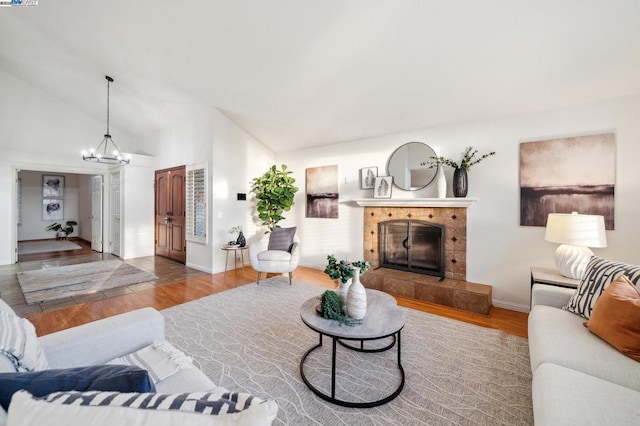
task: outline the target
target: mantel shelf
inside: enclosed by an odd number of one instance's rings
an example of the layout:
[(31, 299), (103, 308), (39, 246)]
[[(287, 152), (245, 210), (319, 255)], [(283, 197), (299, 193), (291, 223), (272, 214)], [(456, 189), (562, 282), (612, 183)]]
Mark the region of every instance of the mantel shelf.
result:
[(466, 208), (477, 201), (477, 198), (385, 198), (367, 198), (363, 199), (357, 199), (351, 200), (360, 206), (367, 207), (457, 207)]

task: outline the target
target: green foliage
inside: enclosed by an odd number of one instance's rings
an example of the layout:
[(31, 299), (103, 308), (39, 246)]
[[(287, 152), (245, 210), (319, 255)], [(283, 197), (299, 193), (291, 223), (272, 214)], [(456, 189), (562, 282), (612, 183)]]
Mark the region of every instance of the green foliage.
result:
[(74, 232), (74, 226), (75, 226), (79, 224), (75, 221), (67, 221), (64, 225), (57, 223), (57, 222), (50, 225), (45, 229), (47, 230), (59, 232), (60, 231), (64, 232), (67, 237), (70, 234)]
[(255, 194), (257, 201), (256, 206), (259, 218), (262, 224), (268, 228), (267, 232), (271, 232), (281, 220), (285, 219), (283, 213), (290, 210), (294, 203), (294, 197), (298, 189), (294, 184), (296, 180), (289, 175), (293, 172), (287, 170), (287, 166), (283, 164), (279, 171), (274, 164), (263, 176), (252, 179), (252, 186), (251, 191)]
[(342, 310), (339, 298), (336, 292), (327, 289), (320, 297), (321, 306), (323, 317), (329, 319), (336, 320), (345, 325), (351, 326), (362, 323), (362, 320), (357, 320), (347, 317)]
[(340, 279), (342, 283), (346, 283), (349, 279), (353, 277), (355, 272), (352, 267), (356, 267), (360, 268), (360, 276), (362, 276), (371, 266), (370, 262), (366, 261), (356, 261), (349, 263), (345, 260), (341, 260), (338, 262), (333, 254), (327, 256), (328, 264), (323, 272), (329, 276), (333, 280)]
[(421, 165), (428, 165), (429, 169), (444, 165), (454, 168), (463, 168), (469, 171), (473, 165), (480, 163), (483, 160), (496, 154), (494, 151), (484, 154), (477, 158), (478, 150), (471, 147), (467, 147), (459, 164), (451, 159), (440, 156), (429, 156), (427, 161), (421, 163)]

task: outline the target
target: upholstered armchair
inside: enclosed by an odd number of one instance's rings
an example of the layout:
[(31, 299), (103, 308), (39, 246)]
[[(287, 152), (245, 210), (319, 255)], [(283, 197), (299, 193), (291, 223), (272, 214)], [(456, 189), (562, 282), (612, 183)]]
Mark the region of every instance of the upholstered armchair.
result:
[(249, 255), (251, 266), (258, 272), (257, 283), (259, 285), (261, 278), (262, 272), (281, 273), (288, 273), (290, 286), (292, 282), (292, 272), (298, 267), (300, 255), (299, 248), (299, 241), (295, 235), (296, 227), (292, 228), (276, 228), (273, 232), (269, 234), (269, 238), (263, 238), (259, 241), (249, 245)]

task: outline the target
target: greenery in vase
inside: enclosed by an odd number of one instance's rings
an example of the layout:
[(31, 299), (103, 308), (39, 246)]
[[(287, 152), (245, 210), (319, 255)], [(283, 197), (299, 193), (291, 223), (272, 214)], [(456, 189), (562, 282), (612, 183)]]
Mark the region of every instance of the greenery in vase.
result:
[(59, 232), (63, 232), (65, 235), (65, 237), (72, 233), (73, 233), (74, 229), (73, 227), (79, 224), (75, 221), (67, 221), (64, 226), (61, 224), (56, 222), (48, 226), (46, 229), (47, 230)]
[(457, 169), (462, 168), (470, 172), (471, 167), (479, 163), (485, 159), (496, 154), (494, 151), (476, 157), (478, 150), (471, 147), (467, 147), (459, 163), (451, 159), (441, 156), (429, 156), (426, 161), (421, 163), (421, 165), (428, 165), (429, 169), (444, 165)]
[(370, 262), (366, 261), (360, 261), (348, 262), (344, 260), (337, 261), (337, 260), (333, 254), (327, 256), (328, 263), (323, 272), (329, 276), (333, 280), (340, 279), (342, 283), (345, 283), (354, 276), (355, 272), (353, 267), (357, 267), (360, 268), (360, 276), (364, 275), (365, 273), (371, 266)]
[(281, 220), (285, 219), (283, 213), (290, 210), (294, 203), (294, 197), (298, 189), (294, 184), (296, 180), (289, 175), (293, 172), (287, 170), (287, 166), (283, 164), (280, 171), (274, 164), (264, 175), (252, 179), (252, 186), (251, 191), (255, 194), (257, 201), (256, 207), (261, 224), (268, 228), (267, 233), (273, 230)]
[(341, 325), (343, 324), (351, 326), (362, 323), (362, 320), (357, 320), (347, 317), (342, 310), (341, 304), (337, 293), (331, 290), (326, 290), (320, 297), (320, 304), (323, 317), (328, 319), (337, 320)]

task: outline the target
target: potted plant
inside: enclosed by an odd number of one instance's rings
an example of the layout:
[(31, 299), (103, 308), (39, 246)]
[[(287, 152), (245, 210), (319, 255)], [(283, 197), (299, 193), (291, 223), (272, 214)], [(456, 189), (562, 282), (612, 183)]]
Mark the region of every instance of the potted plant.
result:
[(240, 247), (245, 247), (246, 243), (246, 240), (243, 234), (243, 230), (242, 226), (236, 225), (238, 226), (233, 226), (229, 231), (229, 233), (235, 236), (237, 233), (237, 237), (235, 240), (229, 241), (228, 245), (237, 245)]
[(74, 229), (74, 225), (75, 226), (79, 224), (75, 221), (68, 221), (63, 225), (57, 222), (47, 226), (46, 230), (54, 231), (58, 232), (56, 233), (57, 238), (66, 239), (69, 234), (73, 233)]
[(441, 156), (429, 156), (426, 161), (421, 163), (421, 165), (428, 165), (428, 169), (445, 165), (455, 169), (453, 179), (453, 188), (454, 196), (459, 197), (464, 197), (467, 195), (468, 187), (468, 179), (467, 175), (472, 166), (479, 163), (485, 159), (496, 154), (496, 152), (492, 151), (486, 154), (476, 157), (478, 150), (471, 147), (467, 147), (464, 152), (462, 158), (459, 163), (451, 159)]
[(339, 280), (338, 286), (336, 290), (344, 310), (346, 306), (348, 290), (355, 272), (353, 267), (357, 267), (360, 268), (360, 276), (364, 275), (371, 265), (369, 261), (360, 261), (348, 262), (345, 260), (338, 261), (333, 254), (327, 256), (328, 263), (323, 272), (329, 276), (333, 280)]
[(285, 219), (283, 213), (290, 210), (294, 203), (294, 197), (298, 189), (294, 184), (296, 180), (290, 176), (291, 173), (283, 163), (280, 170), (274, 165), (263, 175), (252, 180), (252, 186), (251, 191), (255, 194), (257, 201), (256, 207), (261, 224), (267, 227), (266, 233), (271, 232), (281, 220)]

